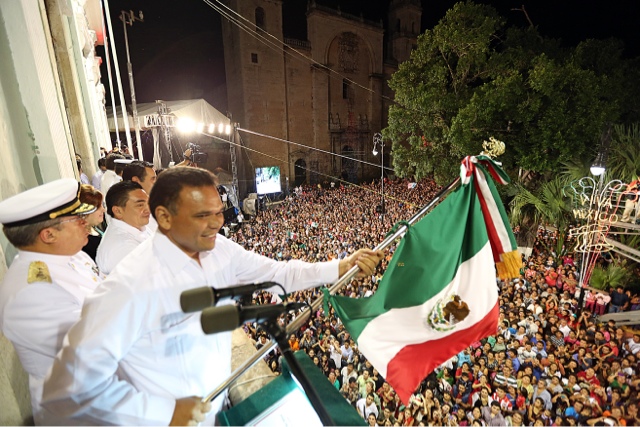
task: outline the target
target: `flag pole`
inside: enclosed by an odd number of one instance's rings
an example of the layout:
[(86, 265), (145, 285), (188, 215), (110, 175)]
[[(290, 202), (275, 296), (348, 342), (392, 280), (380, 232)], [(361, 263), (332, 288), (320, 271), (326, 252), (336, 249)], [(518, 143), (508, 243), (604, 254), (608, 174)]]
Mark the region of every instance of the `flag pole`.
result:
[[(276, 341), (268, 341), (251, 357), (239, 367), (222, 383), (214, 390), (201, 400), (204, 402), (209, 402), (216, 398), (242, 375), (277, 345)], [(459, 186), (461, 179), (458, 177), (445, 187), (426, 205), (407, 222), (411, 225), (418, 221), (442, 199)], [(287, 326), (286, 330), (287, 336), (297, 330), (308, 321), (312, 312), (315, 311), (322, 305), (324, 297), (321, 293), (308, 307)], [(360, 271), (357, 265), (349, 270), (329, 288), (329, 293), (334, 294), (339, 291)], [(388, 236), (379, 244), (374, 249), (375, 251), (387, 249), (396, 239), (403, 237), (408, 228), (406, 225), (401, 225), (396, 232)]]

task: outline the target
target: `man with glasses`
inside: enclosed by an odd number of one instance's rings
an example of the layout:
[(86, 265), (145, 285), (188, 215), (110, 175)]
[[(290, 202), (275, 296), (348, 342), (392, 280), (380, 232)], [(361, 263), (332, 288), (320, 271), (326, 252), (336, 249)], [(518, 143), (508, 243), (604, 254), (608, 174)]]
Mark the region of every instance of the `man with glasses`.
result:
[(84, 217), (94, 211), (94, 206), (79, 201), (80, 184), (72, 179), (60, 179), (23, 192), (0, 202), (0, 223), (9, 242), (18, 249), (18, 253), (7, 272), (0, 288), (0, 330), (12, 343), (29, 378), (33, 414), (36, 425), (53, 422), (52, 417), (39, 407), (44, 378), (62, 344), (66, 332), (79, 318), (85, 296), (91, 293), (103, 279), (92, 259), (80, 249), (88, 242), (88, 228)]

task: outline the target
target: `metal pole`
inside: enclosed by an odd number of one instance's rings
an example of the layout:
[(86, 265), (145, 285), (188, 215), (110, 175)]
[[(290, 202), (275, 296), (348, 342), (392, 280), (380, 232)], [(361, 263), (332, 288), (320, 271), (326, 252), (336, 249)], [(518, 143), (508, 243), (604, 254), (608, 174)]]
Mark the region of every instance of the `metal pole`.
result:
[(121, 11), (121, 19), (123, 23), (125, 41), (128, 75), (129, 79), (131, 96), (133, 117), (136, 136), (136, 140), (139, 160), (144, 160), (143, 157), (140, 132), (140, 125), (138, 117), (135, 91), (132, 67), (130, 59), (127, 29), (127, 24), (132, 25), (135, 20), (139, 20), (143, 23), (142, 14), (140, 11), (140, 19), (133, 16), (132, 12)]
[[(109, 88), (113, 115), (116, 134), (117, 142), (117, 146), (120, 150), (121, 146), (121, 142), (119, 132), (117, 109), (116, 108), (114, 92), (113, 79), (111, 69), (111, 64), (109, 50), (109, 44), (113, 42), (107, 35), (105, 29), (106, 26), (104, 21), (104, 17), (103, 15), (102, 24), (104, 36), (105, 50), (105, 55), (107, 70), (109, 84)], [(113, 149), (113, 146), (108, 126), (107, 123), (107, 132), (109, 135), (110, 147), (109, 145), (110, 151)]]
[[(222, 383), (201, 401), (205, 402), (212, 401), (240, 377), (246, 370), (250, 368), (275, 347), (277, 343), (273, 341), (269, 341), (241, 366), (231, 373), (230, 377)], [(444, 188), (426, 205), (407, 222), (412, 225), (419, 220), (443, 198), (457, 187), (460, 183), (460, 178), (458, 177)], [(316, 300), (311, 303), (309, 309), (305, 310), (288, 325), (286, 331), (287, 335), (294, 332), (307, 322), (310, 317), (311, 313), (315, 312), (322, 304), (324, 296), (320, 295)], [(334, 294), (342, 289), (359, 271), (358, 267), (354, 266), (330, 287), (329, 292)], [(403, 225), (392, 235), (388, 236), (379, 244), (373, 250), (383, 250), (390, 246), (395, 240), (403, 236), (407, 230), (407, 226)]]
[(381, 137), (380, 139), (381, 151), (381, 214), (384, 221), (385, 210), (384, 189), (384, 142)]
[[(132, 142), (131, 140), (130, 129), (123, 91), (121, 78), (118, 60), (116, 52), (115, 41), (113, 34), (113, 29), (111, 21), (108, 0), (103, 0), (105, 9), (105, 14), (107, 21), (107, 26), (112, 43), (111, 44), (112, 54), (117, 83), (118, 87), (118, 91), (123, 117), (125, 133), (128, 144), (130, 147)], [(118, 112), (114, 110), (114, 116)], [(120, 140), (118, 137), (118, 143), (120, 144)], [(119, 144), (118, 148), (121, 148)]]

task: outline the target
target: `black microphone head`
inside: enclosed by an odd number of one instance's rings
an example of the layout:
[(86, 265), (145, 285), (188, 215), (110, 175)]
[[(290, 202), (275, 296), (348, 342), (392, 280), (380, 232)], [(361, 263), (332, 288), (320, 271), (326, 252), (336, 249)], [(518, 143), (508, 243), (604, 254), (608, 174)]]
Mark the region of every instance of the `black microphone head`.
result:
[(240, 326), (240, 315), (238, 307), (234, 305), (223, 305), (225, 306), (213, 307), (209, 307), (204, 309), (201, 314), (201, 325), (202, 329), (205, 334), (213, 334), (227, 331), (231, 331)]
[(203, 310), (205, 308), (213, 306), (215, 303), (214, 289), (210, 287), (200, 287), (182, 292), (180, 296), (180, 303), (182, 311), (186, 313), (194, 312)]

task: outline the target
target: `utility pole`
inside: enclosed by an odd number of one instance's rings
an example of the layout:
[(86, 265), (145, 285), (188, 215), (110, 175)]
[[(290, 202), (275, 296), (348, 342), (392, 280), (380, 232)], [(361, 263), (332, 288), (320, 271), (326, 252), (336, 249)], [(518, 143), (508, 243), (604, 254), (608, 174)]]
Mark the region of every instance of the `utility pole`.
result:
[(144, 22), (142, 11), (139, 11), (137, 18), (131, 9), (129, 12), (122, 10), (120, 18), (123, 22), (125, 41), (128, 73), (130, 86), (132, 106), (133, 118), (136, 136), (138, 155), (138, 160), (144, 160), (143, 157), (140, 132), (140, 124), (138, 119), (136, 99), (132, 67), (130, 59), (127, 31), (127, 25), (132, 26), (135, 21)]

